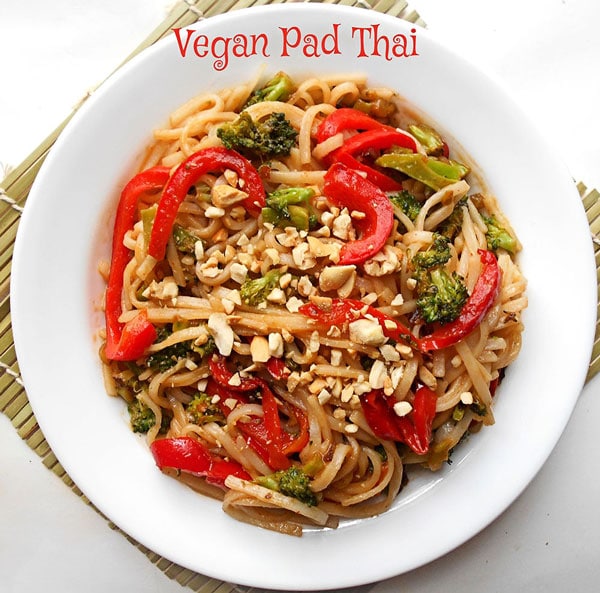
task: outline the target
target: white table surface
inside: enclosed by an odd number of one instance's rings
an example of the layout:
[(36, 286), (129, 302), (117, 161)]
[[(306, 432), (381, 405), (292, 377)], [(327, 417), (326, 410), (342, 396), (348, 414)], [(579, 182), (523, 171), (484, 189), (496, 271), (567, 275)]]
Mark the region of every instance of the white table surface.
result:
[[(600, 590), (600, 442), (596, 423), (600, 417), (600, 377), (585, 386), (563, 437), (538, 475), (509, 509), (481, 533), (447, 556), (409, 573), (374, 586), (376, 593), (449, 591), (498, 593), (533, 592), (556, 593), (585, 593)], [(420, 13), (430, 29), (457, 51), (501, 81), (549, 141), (554, 143), (574, 178), (600, 189), (600, 34), (600, 3), (590, 0), (508, 0), (502, 3), (477, 0), (413, 0), (410, 5)], [(160, 23), (171, 4), (165, 0), (105, 0), (93, 3), (80, 0), (2, 0), (0, 7), (0, 76), (5, 83), (0, 90), (0, 166), (15, 166), (53, 130), (82, 96), (104, 77)], [(7, 418), (0, 414), (0, 592), (13, 593), (40, 591), (70, 593), (181, 592), (183, 587), (168, 578), (92, 509), (84, 504), (51, 472), (17, 435)]]

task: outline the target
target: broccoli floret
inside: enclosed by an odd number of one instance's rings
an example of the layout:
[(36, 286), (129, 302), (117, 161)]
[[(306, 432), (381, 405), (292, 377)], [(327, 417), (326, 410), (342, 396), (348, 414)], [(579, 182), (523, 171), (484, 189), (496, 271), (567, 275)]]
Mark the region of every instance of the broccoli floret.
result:
[(245, 108), (256, 103), (266, 101), (286, 101), (295, 89), (295, 86), (291, 78), (285, 73), (280, 71), (262, 87), (254, 91), (249, 98), (244, 107)]
[(438, 233), (434, 233), (432, 245), (427, 250), (417, 253), (412, 259), (413, 264), (418, 268), (430, 269), (437, 266), (443, 265), (448, 262), (451, 256), (450, 247), (450, 240), (446, 237)]
[(453, 241), (462, 229), (463, 217), (463, 209), (467, 204), (467, 198), (466, 196), (457, 202), (450, 216), (444, 220), (438, 228), (438, 232), (446, 237), (451, 241)]
[(429, 323), (435, 322), (446, 323), (452, 321), (458, 317), (468, 296), (468, 292), (462, 278), (456, 273), (449, 274), (443, 267), (437, 267), (431, 270), (422, 270), (417, 273), (417, 308), (422, 318)]
[(206, 342), (201, 345), (192, 344), (192, 350), (200, 355), (201, 358), (203, 359), (207, 356), (211, 355), (216, 349), (216, 344), (213, 336), (209, 335)]
[(360, 358), (360, 363), (362, 368), (366, 371), (370, 371), (375, 361), (374, 359), (369, 356), (363, 354)]
[(269, 193), (266, 198), (266, 207), (262, 209), (263, 220), (281, 227), (292, 226), (300, 230), (311, 230), (317, 225), (317, 219), (310, 205), (310, 200), (314, 194), (314, 190), (310, 188), (292, 187), (277, 190)]
[(248, 158), (257, 158), (262, 160), (266, 157), (289, 155), (291, 150), (295, 143), (298, 133), (292, 126), (283, 113), (273, 113), (263, 120), (255, 122), (247, 112), (243, 112), (235, 121), (226, 123), (217, 130), (217, 135), (226, 148), (236, 150)]
[(415, 197), (415, 196), (406, 190), (404, 190), (396, 194), (393, 194), (388, 196), (393, 205), (398, 208), (412, 221), (416, 219), (421, 209), (422, 205)]
[(156, 418), (154, 412), (145, 404), (137, 399), (127, 405), (130, 418), (130, 422), (133, 432), (140, 433), (146, 433), (156, 424)]
[(193, 254), (195, 251), (195, 245), (199, 238), (179, 224), (175, 224), (172, 232), (175, 245), (178, 251), (184, 253)]
[(191, 422), (200, 425), (210, 422), (224, 423), (225, 418), (219, 407), (213, 403), (211, 396), (205, 393), (200, 393), (196, 395), (186, 407), (186, 412)]
[(297, 499), (305, 504), (312, 506), (316, 506), (318, 501), (316, 495), (310, 488), (310, 478), (302, 468), (292, 466), (286, 470), (282, 470), (266, 476), (260, 476), (254, 481), (260, 485), (283, 494)]
[[(133, 432), (140, 433), (147, 433), (156, 423), (156, 416), (149, 406), (140, 400), (137, 399), (127, 404), (127, 408), (130, 418), (130, 424)], [(160, 430), (161, 433), (165, 433), (169, 427), (171, 418), (163, 412)]]
[(504, 228), (499, 225), (495, 217), (491, 216), (492, 217), (483, 217), (487, 228), (486, 237), (489, 250), (495, 251), (501, 248), (513, 254), (516, 249), (516, 239)]
[[(148, 432), (156, 423), (156, 417), (151, 409), (142, 401), (137, 399), (127, 404), (127, 410), (129, 413), (129, 422), (131, 425), (132, 432)], [(165, 433), (169, 428), (172, 418), (163, 412), (160, 427), (160, 433)]]
[(153, 370), (160, 372), (164, 372), (174, 366), (178, 361), (178, 360), (186, 357), (189, 351), (189, 343), (182, 343), (184, 342), (167, 347), (160, 351), (150, 354), (146, 360), (146, 365)]
[[(151, 354), (147, 357), (146, 362), (147, 367), (159, 372), (164, 372), (176, 364), (178, 360), (187, 356), (190, 350), (190, 341), (173, 344), (159, 351)], [(157, 336), (156, 343), (160, 342), (166, 339), (171, 333), (167, 327), (162, 327), (157, 330)]]
[(248, 305), (256, 306), (265, 300), (272, 290), (278, 286), (282, 273), (277, 270), (271, 270), (263, 276), (259, 278), (245, 280), (240, 289), (240, 295), (243, 302)]

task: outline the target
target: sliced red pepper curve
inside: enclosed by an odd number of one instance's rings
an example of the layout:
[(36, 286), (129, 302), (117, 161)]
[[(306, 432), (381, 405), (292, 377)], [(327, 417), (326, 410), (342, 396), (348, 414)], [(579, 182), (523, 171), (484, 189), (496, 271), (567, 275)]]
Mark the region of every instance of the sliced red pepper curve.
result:
[(359, 239), (344, 244), (340, 251), (339, 265), (362, 263), (380, 251), (385, 244), (391, 233), (393, 227), (394, 215), (392, 204), (384, 192), (377, 186), (363, 177), (359, 173), (340, 163), (334, 163), (325, 174), (324, 193), (337, 207), (347, 207), (349, 211), (359, 211), (365, 213), (365, 218), (360, 221), (360, 227), (361, 235)]
[[(246, 437), (248, 443), (273, 470), (287, 469), (291, 464), (288, 456), (302, 450), (309, 441), (308, 424), (308, 419), (302, 410), (285, 405), (281, 406), (282, 410), (288, 417), (293, 418), (297, 427), (297, 436), (284, 430), (279, 414), (279, 405), (273, 392), (265, 381), (257, 377), (244, 377), (240, 379), (239, 385), (230, 385), (233, 374), (227, 367), (225, 357), (214, 355), (209, 362), (212, 377), (217, 384), (216, 391), (222, 397), (225, 391), (231, 392), (234, 398), (244, 402), (243, 393), (253, 390), (260, 390), (262, 399), (263, 417), (254, 419), (247, 422), (238, 422), (237, 427)], [(227, 415), (229, 410), (222, 406), (222, 411)]]
[(209, 368), (212, 376), (217, 383), (234, 391), (249, 391), (256, 390), (260, 385), (259, 381), (253, 377), (240, 377), (240, 380), (234, 384), (231, 382), (234, 375), (229, 369), (227, 365), (227, 359), (223, 356), (215, 354), (209, 359)]
[(134, 360), (142, 356), (147, 347), (156, 339), (156, 330), (148, 320), (144, 311), (140, 312), (137, 317), (125, 324), (118, 321), (122, 311), (123, 274), (131, 256), (131, 252), (123, 243), (125, 233), (133, 228), (136, 218), (139, 198), (144, 194), (162, 189), (169, 179), (169, 169), (165, 167), (154, 167), (135, 175), (127, 184), (122, 191), (116, 214), (113, 232), (111, 264), (105, 298), (106, 341), (105, 356), (110, 360)]
[(412, 343), (415, 339), (409, 329), (396, 319), (382, 312), (375, 308), (360, 301), (352, 299), (333, 299), (329, 308), (322, 308), (311, 302), (305, 304), (299, 307), (299, 312), (306, 316), (316, 320), (329, 326), (339, 326), (344, 323), (353, 321), (370, 316), (376, 319), (379, 323), (385, 336), (396, 341), (402, 340)]
[(318, 144), (341, 132), (348, 130), (370, 130), (385, 127), (392, 129), (391, 126), (386, 126), (363, 112), (352, 108), (339, 108), (331, 113), (322, 121), (317, 130), (316, 137)]
[(361, 111), (351, 108), (340, 108), (328, 115), (321, 123), (317, 131), (316, 138), (319, 143), (343, 131), (351, 130), (359, 132), (345, 141), (341, 147), (331, 152), (325, 159), (328, 164), (339, 161), (354, 169), (359, 170), (366, 174), (368, 179), (385, 191), (398, 191), (402, 189), (402, 185), (387, 175), (360, 161), (357, 157), (361, 154), (373, 150), (379, 150), (396, 146), (408, 148), (414, 152), (418, 149), (414, 139), (410, 134), (388, 125), (383, 124)]
[(268, 371), (273, 378), (277, 380), (281, 380), (285, 378), (292, 373), (286, 365), (283, 359), (280, 358), (270, 357), (265, 364)]
[(348, 139), (332, 156), (333, 160), (341, 162), (352, 168), (364, 172), (369, 180), (376, 184), (384, 191), (398, 191), (402, 189), (402, 184), (385, 174), (358, 160), (358, 156), (369, 151), (388, 149), (397, 146), (408, 148), (414, 152), (418, 149), (414, 138), (402, 131), (386, 126), (360, 133)]
[(373, 433), (380, 438), (405, 443), (418, 455), (423, 455), (428, 452), (432, 433), (432, 424), (436, 413), (437, 393), (423, 385), (417, 388), (412, 404), (413, 409), (407, 416), (399, 417), (394, 411), (393, 407), (396, 402), (395, 398), (385, 396), (382, 390), (373, 390), (361, 398), (361, 403), (364, 415)]
[(159, 469), (171, 468), (202, 477), (205, 477), (207, 482), (222, 486), (229, 475), (233, 475), (246, 480), (252, 480), (251, 476), (238, 462), (224, 459), (213, 454), (200, 442), (190, 437), (177, 437), (156, 440), (149, 446)]
[(449, 347), (463, 339), (477, 327), (494, 303), (499, 292), (501, 281), (501, 272), (496, 257), (491, 251), (478, 250), (483, 268), (471, 294), (464, 306), (458, 318), (454, 321), (441, 326), (432, 333), (419, 339), (413, 336), (409, 329), (397, 320), (360, 301), (351, 299), (333, 299), (329, 308), (322, 308), (311, 302), (304, 304), (299, 308), (299, 312), (326, 325), (339, 325), (368, 315), (378, 320), (385, 336), (396, 341), (403, 340), (424, 353)]
[(483, 266), (481, 273), (477, 280), (472, 292), (456, 320), (440, 327), (431, 334), (419, 339), (419, 348), (424, 352), (442, 349), (457, 343), (473, 331), (482, 320), (495, 301), (500, 289), (501, 279), (501, 271), (496, 257), (491, 251), (479, 249), (478, 253)]
[(156, 214), (152, 229), (148, 253), (157, 260), (163, 260), (167, 243), (170, 236), (177, 212), (189, 189), (206, 173), (230, 169), (236, 172), (243, 182), (243, 190), (249, 195), (243, 203), (248, 211), (258, 215), (265, 204), (265, 191), (258, 173), (251, 163), (244, 157), (235, 151), (220, 147), (210, 147), (194, 153), (179, 165), (171, 177), (163, 192)]

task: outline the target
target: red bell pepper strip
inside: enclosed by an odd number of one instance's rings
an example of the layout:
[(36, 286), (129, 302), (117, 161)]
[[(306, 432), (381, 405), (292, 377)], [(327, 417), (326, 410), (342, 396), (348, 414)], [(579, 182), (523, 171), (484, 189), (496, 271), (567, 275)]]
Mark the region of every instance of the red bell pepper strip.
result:
[(224, 459), (213, 454), (200, 442), (190, 437), (179, 437), (175, 438), (166, 438), (156, 440), (149, 446), (159, 469), (171, 468), (202, 477), (205, 477), (207, 482), (223, 486), (226, 478), (231, 475), (247, 480), (252, 480), (251, 476), (238, 462)]
[(319, 143), (341, 132), (349, 130), (359, 131), (359, 133), (351, 137), (339, 148), (333, 151), (325, 159), (328, 164), (337, 161), (342, 162), (351, 168), (359, 170), (366, 173), (368, 179), (385, 191), (398, 191), (402, 188), (401, 184), (385, 174), (358, 160), (357, 156), (371, 150), (379, 150), (396, 146), (400, 146), (411, 149), (414, 153), (417, 149), (417, 144), (411, 135), (388, 125), (383, 124), (361, 111), (351, 108), (340, 108), (330, 114), (322, 121), (317, 130), (316, 138)]
[(311, 302), (299, 306), (299, 312), (306, 316), (329, 326), (339, 326), (345, 323), (370, 316), (376, 319), (379, 323), (385, 336), (397, 342), (401, 340), (411, 343), (416, 340), (408, 328), (398, 320), (380, 311), (376, 308), (354, 299), (332, 299), (331, 305), (328, 309), (322, 308)]
[(245, 422), (238, 422), (237, 427), (245, 436), (248, 443), (273, 470), (287, 469), (291, 464), (289, 456), (302, 450), (309, 443), (308, 420), (303, 411), (294, 408), (290, 411), (286, 410), (290, 417), (295, 419), (297, 427), (297, 434), (295, 435), (283, 429), (281, 425), (276, 402), (270, 389), (263, 391), (263, 404), (264, 414), (262, 418), (255, 418)]
[(211, 377), (209, 376), (205, 390), (206, 394), (210, 396), (218, 396), (217, 404), (220, 410), (226, 418), (231, 411), (230, 400), (234, 400), (238, 403), (244, 404), (249, 402), (250, 400), (247, 392), (232, 390), (229, 386), (225, 386), (217, 382)]
[(413, 409), (407, 416), (399, 417), (394, 411), (393, 406), (396, 401), (393, 397), (386, 397), (382, 390), (373, 390), (361, 398), (361, 405), (367, 421), (374, 434), (380, 438), (405, 443), (418, 455), (423, 455), (428, 452), (432, 433), (432, 424), (436, 412), (437, 394), (426, 386), (422, 385), (416, 390), (412, 405)]
[(404, 442), (416, 453), (422, 455), (428, 453), (432, 432), (432, 425), (436, 414), (437, 394), (425, 385), (423, 385), (417, 388), (413, 402), (413, 409), (409, 415), (404, 417), (399, 418), (401, 427), (404, 435)]
[(146, 310), (142, 310), (132, 319), (123, 325), (121, 334), (116, 352), (108, 351), (113, 357), (107, 356), (110, 360), (115, 360), (130, 361), (135, 360), (143, 356), (147, 348), (156, 340), (157, 334), (155, 327), (148, 319)]
[(398, 423), (399, 418), (393, 410), (394, 399), (385, 396), (382, 390), (372, 390), (360, 398), (362, 409), (368, 424), (375, 435), (379, 438), (399, 442), (403, 442), (403, 434)]
[(292, 373), (286, 365), (283, 359), (280, 358), (270, 357), (265, 364), (267, 370), (272, 377), (277, 380), (282, 380)]
[(337, 134), (344, 131), (351, 130), (362, 131), (385, 127), (391, 128), (391, 126), (386, 126), (363, 112), (352, 108), (339, 108), (331, 113), (322, 121), (317, 130), (316, 137), (317, 142), (320, 143)]
[[(285, 403), (281, 409), (288, 417), (293, 418), (297, 427), (297, 436), (283, 429), (279, 412), (279, 405), (273, 392), (265, 381), (257, 377), (242, 377), (239, 385), (231, 385), (230, 381), (234, 374), (227, 368), (225, 357), (213, 355), (209, 363), (213, 381), (209, 382), (208, 389), (211, 383), (216, 383), (209, 389), (219, 395), (222, 403), (230, 396), (239, 401), (247, 401), (243, 394), (253, 390), (259, 390), (261, 394), (263, 413), (262, 418), (238, 423), (237, 427), (247, 438), (248, 443), (265, 461), (273, 470), (286, 469), (291, 463), (288, 456), (301, 450), (308, 442), (309, 437), (308, 428), (308, 421), (303, 411), (295, 408), (291, 409)], [(221, 409), (226, 416), (230, 411), (223, 405)]]
[(126, 325), (118, 321), (122, 311), (121, 301), (123, 285), (123, 274), (131, 256), (131, 252), (123, 243), (125, 233), (133, 228), (136, 218), (139, 198), (144, 194), (162, 189), (169, 179), (169, 169), (165, 167), (154, 167), (135, 175), (126, 185), (122, 191), (116, 214), (113, 231), (111, 265), (107, 285), (105, 301), (106, 338), (105, 355), (109, 360), (134, 360), (142, 355), (147, 347), (156, 339), (156, 331), (143, 311)]
[(211, 374), (215, 381), (224, 387), (234, 391), (249, 391), (256, 390), (261, 384), (258, 380), (252, 377), (240, 377), (240, 383), (232, 385), (230, 382), (234, 375), (227, 366), (227, 359), (223, 356), (215, 354), (209, 359), (209, 367)]
[(250, 162), (244, 157), (235, 151), (220, 147), (210, 147), (194, 153), (179, 165), (171, 177), (164, 190), (156, 214), (152, 229), (148, 253), (157, 260), (163, 260), (165, 253), (166, 247), (179, 207), (191, 186), (195, 184), (202, 175), (211, 172), (229, 169), (235, 171), (243, 182), (243, 190), (249, 195), (243, 203), (248, 211), (258, 215), (265, 204), (265, 191), (259, 174)]
[(275, 396), (266, 383), (261, 381), (262, 385), (261, 393), (262, 397), (263, 416), (261, 422), (247, 423), (238, 423), (238, 428), (249, 437), (248, 444), (254, 448), (262, 456), (272, 469), (276, 470), (285, 469), (291, 464), (283, 450), (283, 430), (280, 422), (278, 405)]
[(377, 151), (398, 146), (410, 149), (415, 153), (418, 148), (413, 137), (397, 129), (385, 126), (360, 133), (346, 140), (342, 146), (333, 153), (332, 159), (343, 163), (350, 167), (365, 173), (368, 179), (385, 191), (398, 191), (402, 189), (402, 184), (387, 175), (360, 161), (357, 157), (370, 151)]
[(417, 152), (417, 144), (412, 136), (401, 130), (387, 126), (385, 126), (357, 134), (346, 140), (340, 150), (353, 155), (359, 154), (369, 150), (382, 150), (397, 146), (409, 149), (413, 152)]
[(343, 147), (336, 151), (332, 157), (332, 161), (341, 163), (354, 170), (359, 171), (365, 174), (366, 178), (382, 190), (386, 192), (400, 191), (402, 188), (402, 184), (364, 163), (360, 161), (354, 156), (348, 152), (344, 151)]
[(271, 469), (275, 471), (287, 469), (292, 463), (273, 441), (262, 418), (253, 418), (245, 422), (238, 422), (236, 426), (244, 436), (247, 443)]
[(378, 187), (355, 171), (340, 163), (334, 163), (325, 174), (324, 193), (337, 207), (346, 207), (351, 211), (359, 211), (365, 213), (365, 218), (356, 224), (361, 232), (360, 238), (343, 245), (340, 251), (339, 265), (362, 263), (380, 251), (390, 236), (394, 221), (394, 213), (392, 204), (384, 192)]
[(419, 340), (419, 347), (424, 352), (446, 348), (458, 342), (474, 330), (492, 306), (499, 292), (501, 281), (501, 271), (495, 255), (491, 251), (480, 249), (478, 251), (483, 267), (480, 275), (476, 282), (472, 292), (457, 319), (436, 329), (432, 334), (425, 336)]

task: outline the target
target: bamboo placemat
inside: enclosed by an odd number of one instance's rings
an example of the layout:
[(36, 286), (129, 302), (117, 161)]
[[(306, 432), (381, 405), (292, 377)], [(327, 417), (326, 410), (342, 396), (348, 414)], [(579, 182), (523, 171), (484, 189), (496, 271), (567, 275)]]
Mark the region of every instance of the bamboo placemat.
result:
[[(42, 164), (54, 143), (74, 113), (76, 109), (27, 158), (0, 182), (0, 409), (10, 420), (19, 435), (40, 457), (44, 465), (54, 473), (85, 502), (93, 506), (67, 474), (48, 445), (36, 421), (26, 395), (20, 375), (12, 335), (9, 296), (10, 274), (13, 249), (18, 223), (31, 187)], [(170, 34), (173, 27), (186, 27), (199, 20), (237, 9), (273, 3), (293, 2), (298, 0), (181, 0), (176, 4), (162, 23), (124, 60), (123, 64), (160, 39)], [(171, 579), (198, 593), (258, 593), (267, 591), (228, 583), (199, 574), (182, 567), (156, 554), (123, 532), (107, 519), (108, 525), (121, 533)], [(403, 0), (323, 0), (327, 3), (355, 6), (376, 10), (424, 26), (418, 14)], [(595, 189), (588, 189), (582, 182), (577, 187), (587, 214), (595, 252), (598, 282), (600, 287), (600, 193)], [(591, 379), (600, 369), (600, 320), (596, 325), (596, 337), (587, 377)], [(368, 591), (371, 586), (352, 588), (355, 593)], [(93, 91), (89, 91), (81, 105)]]

